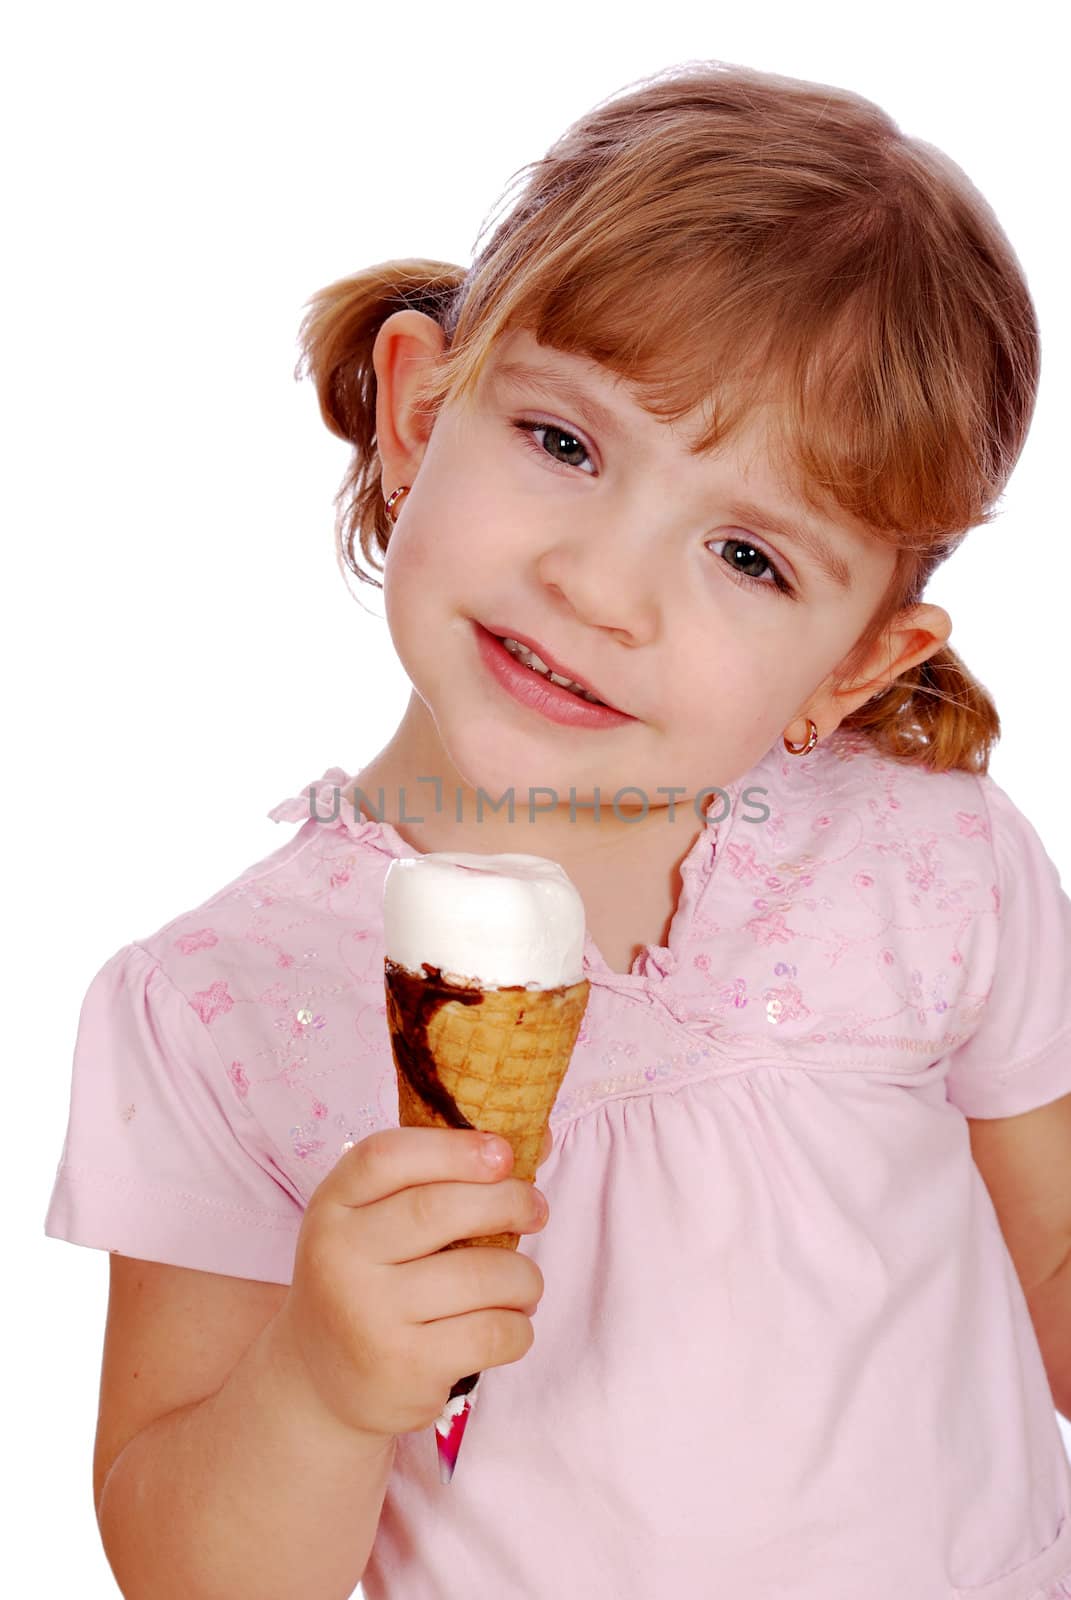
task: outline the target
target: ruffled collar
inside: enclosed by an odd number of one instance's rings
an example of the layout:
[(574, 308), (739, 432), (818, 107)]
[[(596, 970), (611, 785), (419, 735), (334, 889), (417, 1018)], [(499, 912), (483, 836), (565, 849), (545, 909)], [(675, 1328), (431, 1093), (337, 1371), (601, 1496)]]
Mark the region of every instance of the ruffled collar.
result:
[[(609, 967), (588, 931), (585, 937), (584, 962), (586, 974), (594, 984), (645, 999), (667, 986), (680, 965), (700, 900), (712, 874), (720, 839), (732, 826), (740, 795), (751, 788), (763, 795), (799, 785), (815, 793), (822, 785), (822, 772), (830, 761), (849, 761), (874, 749), (862, 735), (838, 728), (804, 757), (787, 753), (780, 738), (748, 773), (711, 794), (703, 810), (705, 824), (680, 864), (681, 890), (664, 946), (647, 945), (637, 954), (628, 973), (619, 973)], [(345, 831), (355, 841), (390, 858), (414, 858), (422, 853), (404, 839), (390, 822), (371, 817), (342, 797), (355, 775), (333, 765), (297, 795), (281, 800), (267, 815), (274, 821), (324, 825)], [(712, 817), (711, 812), (724, 811), (720, 820)]]
[(390, 822), (367, 816), (353, 804), (344, 802), (343, 794), (356, 774), (347, 773), (343, 768), (335, 766), (326, 769), (320, 778), (306, 785), (300, 794), (285, 798), (268, 812), (269, 819), (279, 822), (315, 823), (345, 830), (357, 841), (389, 856), (403, 858), (415, 857), (421, 853), (404, 840)]

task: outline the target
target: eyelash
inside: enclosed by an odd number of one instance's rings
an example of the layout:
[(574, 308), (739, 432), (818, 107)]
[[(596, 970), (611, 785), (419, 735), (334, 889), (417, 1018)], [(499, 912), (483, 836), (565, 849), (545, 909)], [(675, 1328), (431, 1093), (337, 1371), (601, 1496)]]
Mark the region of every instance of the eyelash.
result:
[[(569, 429), (530, 418), (516, 418), (511, 424), (521, 437), (525, 446), (553, 467), (559, 467), (568, 472), (580, 469), (556, 460), (535, 439), (536, 432), (555, 433), (575, 440), (590, 460), (590, 454), (580, 437)], [(768, 582), (737, 571), (725, 563), (731, 579), (740, 585), (753, 589), (770, 591), (795, 599), (795, 590), (766, 552), (748, 538), (709, 542), (744, 546), (753, 550), (765, 560), (773, 576), (773, 582)]]

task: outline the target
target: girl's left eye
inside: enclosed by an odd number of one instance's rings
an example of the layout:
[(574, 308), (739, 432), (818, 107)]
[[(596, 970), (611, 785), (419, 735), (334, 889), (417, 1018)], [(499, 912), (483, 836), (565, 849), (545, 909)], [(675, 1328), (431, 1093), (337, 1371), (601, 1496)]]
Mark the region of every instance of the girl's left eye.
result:
[[(728, 562), (733, 580), (740, 584), (795, 598), (795, 590), (764, 550), (747, 538), (728, 538), (721, 540), (708, 541), (708, 545), (723, 545), (737, 552), (743, 552), (742, 559)], [(749, 564), (757, 560), (765, 565), (771, 575), (770, 579), (757, 577), (742, 570), (742, 565)]]
[[(708, 541), (708, 545), (721, 544), (745, 553), (743, 565), (759, 560), (769, 569), (770, 577), (764, 578), (743, 571), (741, 560), (727, 562), (732, 580), (743, 586), (795, 598), (795, 590), (766, 552), (747, 537)], [(577, 462), (564, 460), (546, 449), (546, 440), (567, 441), (564, 455), (574, 455), (579, 452), (593, 466), (588, 449), (576, 434), (559, 426), (527, 418), (513, 419), (512, 425), (522, 437), (526, 446), (545, 460), (569, 470), (578, 466)], [(538, 434), (546, 435), (546, 439), (540, 442), (535, 441)]]

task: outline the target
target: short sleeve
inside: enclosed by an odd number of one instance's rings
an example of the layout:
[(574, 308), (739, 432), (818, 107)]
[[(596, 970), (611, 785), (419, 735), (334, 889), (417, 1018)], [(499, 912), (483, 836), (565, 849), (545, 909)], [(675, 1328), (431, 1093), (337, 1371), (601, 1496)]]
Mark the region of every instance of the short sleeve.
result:
[(74, 1053), (68, 1127), (45, 1224), (45, 1235), (142, 1259), (257, 1280), (289, 1284), (303, 1206), (272, 1174), (270, 1156), (260, 1149), (257, 1126), (220, 1090), (226, 1078), (216, 1048), (201, 1018), (146, 949), (133, 943), (111, 956), (92, 981), (82, 1003)]
[(989, 775), (979, 777), (987, 805), (998, 895), (998, 947), (992, 983), (975, 1032), (952, 1054), (946, 1083), (948, 1099), (968, 1117), (995, 1118), (1017, 1115), (1071, 1093), (1071, 901), (1062, 886), (1059, 873), (1031, 823)]

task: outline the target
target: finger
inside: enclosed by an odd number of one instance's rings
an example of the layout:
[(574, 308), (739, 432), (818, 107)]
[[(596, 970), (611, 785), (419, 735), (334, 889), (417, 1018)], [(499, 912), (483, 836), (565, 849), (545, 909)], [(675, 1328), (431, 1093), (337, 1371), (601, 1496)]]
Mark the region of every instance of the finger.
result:
[(520, 1360), (532, 1347), (535, 1337), (533, 1320), (522, 1311), (494, 1309), (482, 1310), (434, 1321), (419, 1331), (420, 1339), (431, 1342), (440, 1370), (460, 1376), (474, 1371), (483, 1372), (492, 1367)]
[(384, 1264), (400, 1264), (424, 1258), (458, 1242), (504, 1233), (527, 1234), (543, 1228), (548, 1215), (531, 1181), (510, 1177), (490, 1185), (462, 1182), (417, 1185), (368, 1206), (345, 1213), (347, 1236), (363, 1260)]
[(513, 1151), (507, 1141), (498, 1138), (492, 1142), (504, 1159), (491, 1163), (485, 1155), (489, 1145), (482, 1134), (472, 1129), (413, 1128), (384, 1129), (358, 1142), (342, 1156), (320, 1186), (319, 1197), (347, 1207), (364, 1207), (417, 1185), (447, 1182), (496, 1183), (513, 1170)]
[(400, 1278), (398, 1307), (405, 1322), (420, 1324), (482, 1310), (503, 1309), (533, 1314), (544, 1292), (544, 1277), (538, 1265), (527, 1254), (494, 1247), (474, 1246), (465, 1250), (440, 1252), (407, 1264)]

